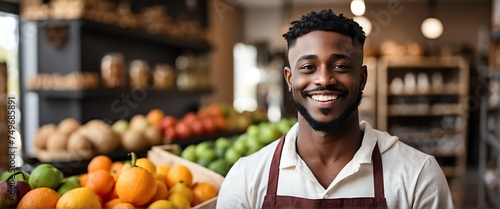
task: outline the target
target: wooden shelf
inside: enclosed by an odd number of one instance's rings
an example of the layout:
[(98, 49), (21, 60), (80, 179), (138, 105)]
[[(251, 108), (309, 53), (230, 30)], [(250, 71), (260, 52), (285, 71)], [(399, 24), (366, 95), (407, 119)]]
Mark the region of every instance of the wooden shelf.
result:
[(157, 90), (139, 89), (135, 89), (125, 88), (123, 89), (100, 89), (78, 90), (65, 91), (63, 90), (59, 91), (55, 90), (43, 91), (38, 90), (33, 92), (38, 93), (40, 97), (55, 99), (81, 99), (88, 98), (111, 97), (119, 97), (123, 94), (130, 94), (134, 92), (147, 94), (147, 96), (156, 97), (162, 97), (179, 98), (196, 96), (197, 97), (211, 93), (212, 89), (202, 89), (185, 91), (181, 91), (177, 89), (167, 90)]
[(194, 40), (169, 37), (165, 35), (157, 35), (151, 34), (143, 30), (139, 29), (122, 28), (116, 25), (102, 23), (90, 20), (84, 19), (66, 20), (48, 19), (50, 20), (40, 20), (42, 26), (58, 25), (73, 24), (77, 24), (81, 26), (83, 30), (92, 31), (92, 32), (101, 33), (107, 36), (111, 35), (118, 39), (122, 38), (133, 41), (148, 42), (155, 44), (159, 44), (168, 47), (173, 47), (185, 50), (197, 52), (208, 52), (211, 48), (207, 41), (199, 40)]
[(460, 96), (461, 94), (461, 93), (457, 91), (451, 92), (436, 92), (428, 91), (430, 92), (425, 92), (419, 93), (421, 92), (411, 93), (395, 93), (388, 91), (387, 95), (390, 96), (406, 96), (410, 97), (419, 96)]

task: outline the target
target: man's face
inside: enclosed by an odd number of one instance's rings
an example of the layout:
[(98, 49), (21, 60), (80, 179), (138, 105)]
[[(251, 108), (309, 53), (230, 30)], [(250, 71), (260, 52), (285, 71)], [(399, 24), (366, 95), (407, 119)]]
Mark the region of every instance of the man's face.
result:
[(291, 97), (295, 106), (299, 112), (315, 130), (325, 132), (340, 126), (349, 118), (357, 115), (352, 113), (356, 111), (362, 96), (362, 91), (366, 83), (367, 73), (366, 66), (362, 65), (363, 60), (362, 49), (358, 48), (353, 45), (350, 37), (339, 33), (322, 31), (314, 31), (297, 38), (294, 46), (289, 49), (288, 55), (290, 63), (290, 68), (286, 67), (284, 72), (288, 87), (292, 89)]

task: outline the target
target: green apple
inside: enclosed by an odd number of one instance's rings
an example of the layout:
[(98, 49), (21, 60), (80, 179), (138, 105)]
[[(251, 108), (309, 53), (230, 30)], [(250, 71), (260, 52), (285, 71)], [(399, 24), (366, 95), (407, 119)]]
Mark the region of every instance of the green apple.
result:
[(190, 144), (192, 145), (188, 145), (181, 153), (181, 157), (190, 161), (195, 162), (197, 161), (197, 158), (195, 150), (196, 150), (196, 145), (194, 144)]
[(232, 140), (224, 137), (220, 137), (222, 138), (218, 138), (215, 142), (215, 151), (217, 155), (219, 158), (223, 158), (227, 149), (232, 145)]
[(279, 138), (282, 134), (280, 130), (274, 124), (268, 123), (261, 123), (259, 126), (259, 136), (258, 138), (260, 142), (266, 145), (274, 141)]
[(216, 144), (212, 141), (205, 141), (196, 145), (195, 152), (196, 156), (199, 157), (203, 156), (204, 151), (210, 149), (214, 149), (215, 145)]
[(231, 167), (231, 165), (227, 160), (223, 159), (218, 159), (212, 162), (208, 165), (208, 169), (209, 169), (223, 176), (226, 176)]
[(246, 135), (242, 134), (241, 136), (236, 139), (233, 143), (231, 147), (233, 149), (239, 153), (242, 154), (246, 153), (247, 150), (247, 148), (248, 150), (246, 141), (247, 139)]
[(243, 154), (235, 150), (234, 147), (232, 147), (228, 149), (225, 154), (225, 158), (224, 159), (231, 165), (232, 165), (238, 161), (243, 155)]

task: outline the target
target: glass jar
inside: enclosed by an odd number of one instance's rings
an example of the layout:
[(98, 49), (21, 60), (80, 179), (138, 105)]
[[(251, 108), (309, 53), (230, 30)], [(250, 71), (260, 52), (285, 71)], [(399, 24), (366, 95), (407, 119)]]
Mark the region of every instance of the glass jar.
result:
[(154, 88), (161, 90), (167, 90), (173, 88), (175, 83), (176, 78), (175, 73), (173, 66), (172, 66), (168, 64), (159, 64), (155, 67), (153, 79), (153, 84)]
[(101, 70), (102, 84), (104, 88), (120, 88), (125, 86), (125, 82), (124, 61), (122, 53), (111, 53), (104, 56), (101, 62)]
[(150, 70), (149, 69), (149, 65), (146, 61), (142, 60), (135, 60), (131, 62), (129, 73), (130, 87), (133, 88), (145, 88), (148, 86), (149, 74)]

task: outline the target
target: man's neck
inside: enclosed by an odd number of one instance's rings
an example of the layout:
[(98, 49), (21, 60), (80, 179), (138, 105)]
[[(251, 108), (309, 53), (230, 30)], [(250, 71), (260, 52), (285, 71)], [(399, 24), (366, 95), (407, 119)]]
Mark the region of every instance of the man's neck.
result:
[(331, 164), (339, 160), (343, 161), (348, 160), (350, 161), (361, 145), (362, 137), (362, 132), (360, 129), (358, 116), (354, 113), (351, 118), (347, 120), (345, 125), (329, 132), (322, 132), (313, 130), (305, 120), (299, 116), (299, 129), (297, 137), (297, 151), (301, 158), (316, 161), (326, 165)]

